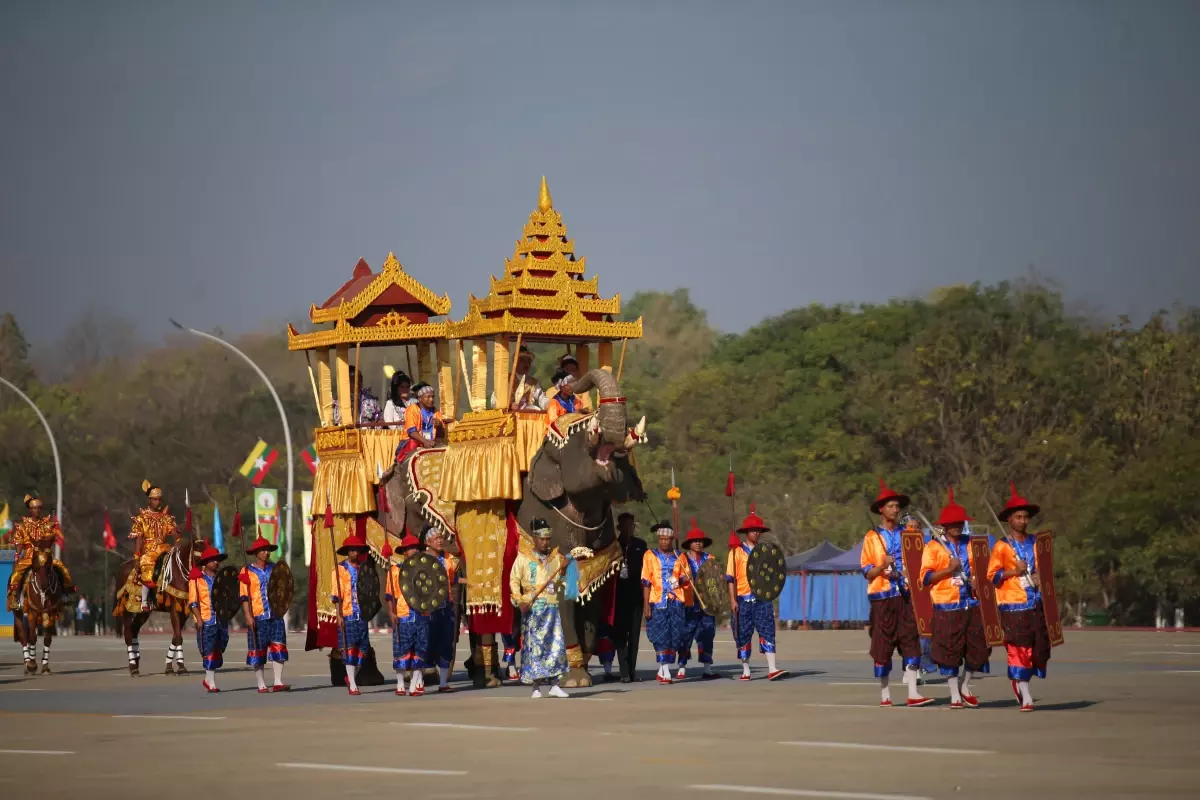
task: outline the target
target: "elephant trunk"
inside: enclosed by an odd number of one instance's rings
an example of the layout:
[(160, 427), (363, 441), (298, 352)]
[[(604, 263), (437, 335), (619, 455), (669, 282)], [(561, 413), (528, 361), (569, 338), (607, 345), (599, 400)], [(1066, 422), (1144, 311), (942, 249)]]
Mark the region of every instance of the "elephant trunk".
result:
[(610, 372), (600, 369), (593, 369), (575, 381), (573, 387), (576, 393), (585, 393), (593, 388), (597, 389), (600, 401), (596, 416), (599, 421), (602, 441), (614, 448), (623, 448), (627, 432), (625, 399), (621, 396), (619, 384)]

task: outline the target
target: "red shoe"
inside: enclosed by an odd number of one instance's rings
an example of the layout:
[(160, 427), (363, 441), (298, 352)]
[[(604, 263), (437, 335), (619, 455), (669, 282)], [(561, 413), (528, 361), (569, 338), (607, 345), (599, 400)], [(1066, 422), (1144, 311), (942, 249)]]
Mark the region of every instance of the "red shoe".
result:
[(406, 690), (402, 689), (396, 689), (393, 693), (397, 696), (407, 696), (407, 694)]
[(416, 689), (411, 691), (410, 695), (414, 697), (424, 695), (426, 689), (422, 686)]
[(1031, 704), (1023, 704), (1020, 708), (1020, 712), (1033, 712), (1035, 707)]
[(962, 700), (965, 706), (969, 708), (979, 708), (979, 701), (978, 697), (970, 694), (962, 693)]
[(738, 676), (737, 681), (745, 681), (747, 682), (752, 680), (750, 675), (743, 674)]
[(257, 693), (262, 694), (270, 693), (271, 691), (268, 687), (257, 688)]
[(787, 676), (790, 673), (786, 670), (778, 670), (771, 672), (767, 676), (768, 681), (774, 681)]
[(927, 706), (934, 703), (934, 698), (923, 697), (918, 699), (909, 698), (906, 702), (906, 706), (911, 708)]
[(286, 692), (290, 691), (290, 685), (284, 684), (276, 684), (271, 687), (271, 692)]
[(660, 674), (655, 678), (659, 684), (665, 685), (669, 685), (673, 683), (672, 679), (667, 678), (663, 678)]
[(216, 687), (209, 684), (206, 679), (202, 681), (202, 685), (206, 692), (211, 693), (219, 693), (220, 690)]
[(1016, 680), (1011, 680), (1011, 686), (1014, 696), (1018, 703), (1022, 702), (1021, 694)]
[(453, 687), (447, 685), (445, 686), (439, 686), (438, 693), (452, 693), (456, 691)]
[(348, 692), (350, 696), (360, 696), (362, 692), (358, 689), (349, 689)]
[(954, 709), (963, 709), (964, 707), (962, 702), (952, 702), (949, 704), (949, 708)]
[(880, 704), (879, 704), (881, 708), (889, 708), (893, 706), (893, 703), (891, 699), (881, 700)]

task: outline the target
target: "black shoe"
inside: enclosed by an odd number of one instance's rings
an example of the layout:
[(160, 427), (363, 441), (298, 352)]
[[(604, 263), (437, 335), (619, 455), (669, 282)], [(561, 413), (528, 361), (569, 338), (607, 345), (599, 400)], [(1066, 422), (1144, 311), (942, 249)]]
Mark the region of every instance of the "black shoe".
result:
[(632, 678), (625, 676), (623, 676), (619, 679), (621, 684), (628, 684), (633, 682)]

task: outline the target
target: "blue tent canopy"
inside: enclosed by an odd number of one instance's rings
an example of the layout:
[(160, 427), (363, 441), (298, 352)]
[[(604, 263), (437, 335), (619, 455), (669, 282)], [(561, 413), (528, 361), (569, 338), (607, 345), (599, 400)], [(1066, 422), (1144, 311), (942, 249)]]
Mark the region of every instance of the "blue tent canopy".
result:
[(787, 572), (797, 572), (804, 568), (809, 562), (824, 561), (846, 552), (826, 540), (824, 540), (816, 546), (804, 552), (788, 556), (785, 560)]
[(821, 560), (813, 560), (801, 565), (798, 571), (789, 570), (780, 599), (780, 616), (781, 620), (806, 622), (821, 621), (867, 621), (869, 614), (869, 604), (866, 594), (866, 582), (861, 572), (860, 563), (862, 543), (860, 542), (853, 548)]
[(852, 548), (826, 560), (809, 562), (803, 566), (803, 571), (811, 573), (831, 573), (860, 572), (860, 565), (862, 546), (861, 540)]

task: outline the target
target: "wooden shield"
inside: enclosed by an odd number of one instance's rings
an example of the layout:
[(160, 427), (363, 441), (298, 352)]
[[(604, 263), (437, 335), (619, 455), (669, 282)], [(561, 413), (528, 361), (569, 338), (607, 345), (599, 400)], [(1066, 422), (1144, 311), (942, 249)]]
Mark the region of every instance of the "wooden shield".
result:
[(991, 553), (987, 535), (972, 534), (969, 543), (970, 551), (972, 588), (976, 598), (979, 602), (984, 629), (986, 643), (988, 647), (998, 647), (1004, 645), (1004, 633), (1000, 620), (994, 584), (986, 578)]
[(727, 583), (724, 571), (718, 563), (716, 557), (710, 557), (704, 561), (699, 570), (693, 575), (694, 587), (703, 608), (706, 613), (719, 619), (728, 616), (730, 612), (730, 602)]
[(379, 613), (382, 607), (379, 576), (373, 561), (368, 560), (358, 567), (357, 591), (359, 611), (362, 620), (370, 621)]
[(924, 544), (923, 533), (917, 530), (904, 530), (902, 534), (902, 564), (905, 576), (905, 581), (909, 590), (919, 634), (922, 638), (932, 637), (932, 619), (933, 607), (929, 588), (924, 586), (920, 579), (920, 569)]
[(437, 557), (427, 552), (422, 552), (409, 557), (400, 567), (400, 591), (411, 609), (421, 614), (428, 614), (443, 604), (449, 596), (449, 588), (447, 574)]
[(228, 623), (236, 614), (241, 607), (240, 596), (240, 587), (238, 579), (239, 567), (228, 565), (220, 568), (213, 583), (212, 602), (215, 614), (221, 622)]
[(752, 592), (759, 602), (773, 602), (781, 594), (786, 577), (786, 571), (783, 553), (774, 542), (761, 542), (753, 548), (747, 563), (747, 578)]
[(267, 586), (267, 594), (272, 618), (281, 618), (289, 611), (294, 595), (294, 578), (286, 560), (280, 560), (273, 568)]
[(1056, 591), (1054, 584), (1053, 537), (1051, 531), (1037, 532), (1035, 539), (1035, 569), (1039, 580), (1043, 608), (1051, 647), (1060, 646), (1065, 641)]

